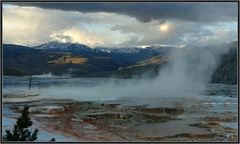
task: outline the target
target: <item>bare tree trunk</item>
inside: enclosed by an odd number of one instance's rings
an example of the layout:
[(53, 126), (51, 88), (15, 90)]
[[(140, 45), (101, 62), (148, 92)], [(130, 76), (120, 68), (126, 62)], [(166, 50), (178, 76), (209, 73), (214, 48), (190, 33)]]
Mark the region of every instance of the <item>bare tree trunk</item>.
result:
[(32, 83), (32, 75), (29, 74), (28, 76), (29, 82), (29, 89), (31, 89)]

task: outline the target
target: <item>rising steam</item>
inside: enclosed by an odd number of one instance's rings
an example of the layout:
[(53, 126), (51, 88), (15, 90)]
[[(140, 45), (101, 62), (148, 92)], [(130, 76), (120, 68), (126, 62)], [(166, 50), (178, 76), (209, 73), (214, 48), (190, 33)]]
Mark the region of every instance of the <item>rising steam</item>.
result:
[[(157, 99), (165, 98), (184, 97), (193, 97), (200, 94), (204, 90), (207, 83), (211, 80), (211, 76), (219, 63), (222, 55), (226, 53), (230, 48), (225, 44), (223, 45), (218, 45), (205, 47), (189, 46), (176, 51), (171, 51), (170, 57), (172, 57), (172, 61), (167, 65), (161, 69), (157, 77), (153, 79), (124, 80), (124, 82), (118, 83), (117, 79), (104, 82), (94, 86), (84, 87), (72, 87), (68, 89), (50, 88), (59, 92), (67, 98), (72, 98), (82, 100), (106, 100), (127, 99), (132, 102), (137, 103), (140, 101), (148, 104), (153, 102)], [(47, 95), (51, 92), (47, 91)]]

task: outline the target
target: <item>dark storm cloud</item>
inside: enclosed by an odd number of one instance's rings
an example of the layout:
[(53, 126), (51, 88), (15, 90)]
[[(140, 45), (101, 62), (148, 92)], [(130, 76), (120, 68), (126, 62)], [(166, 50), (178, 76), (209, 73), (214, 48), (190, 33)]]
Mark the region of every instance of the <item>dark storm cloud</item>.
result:
[(237, 21), (237, 3), (231, 2), (214, 2), (216, 3), (210, 2), (200, 2), (196, 3), (196, 2), (192, 3), (188, 2), (182, 3), (184, 2), (178, 3), (165, 3), (161, 2), (157, 3), (156, 2), (148, 3), (144, 2), (144, 3), (114, 3), (85, 3), (81, 2), (77, 3), (67, 3), (63, 2), (55, 3), (44, 2), (40, 3), (19, 2), (17, 3), (10, 3), (15, 5), (24, 6), (31, 6), (38, 7), (46, 9), (54, 9), (66, 11), (94, 12), (109, 12), (118, 13), (131, 16), (136, 18), (141, 21), (147, 22), (153, 19), (159, 20), (168, 19), (175, 19), (187, 21), (210, 22), (233, 21)]

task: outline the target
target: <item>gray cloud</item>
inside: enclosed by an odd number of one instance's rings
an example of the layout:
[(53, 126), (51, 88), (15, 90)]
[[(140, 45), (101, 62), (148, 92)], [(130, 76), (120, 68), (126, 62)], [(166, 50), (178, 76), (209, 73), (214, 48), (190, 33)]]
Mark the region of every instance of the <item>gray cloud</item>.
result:
[[(131, 25), (127, 24), (119, 24), (114, 26), (111, 30), (118, 30), (124, 33), (132, 33), (132, 35), (126, 40), (122, 42), (122, 45), (144, 45), (161, 44), (182, 45), (189, 44), (193, 43), (201, 45), (205, 45), (211, 43), (227, 42), (229, 41), (236, 40), (237, 36), (237, 27), (230, 26), (232, 28), (226, 27), (225, 22), (224, 25), (220, 25), (217, 23), (207, 25), (203, 23), (199, 23), (184, 21), (174, 20), (170, 20), (163, 23), (161, 22), (152, 21), (148, 23), (132, 23)], [(159, 25), (164, 24), (164, 23), (170, 26), (168, 32), (163, 32), (158, 30)]]
[(37, 3), (36, 2), (32, 3), (28, 2), (20, 2), (16, 3), (10, 3), (15, 5), (24, 6), (31, 6), (38, 7), (46, 9), (55, 9), (67, 11), (93, 12), (110, 12), (123, 14), (128, 15), (134, 17), (143, 22), (148, 22), (153, 19), (157, 20), (168, 19), (174, 19), (192, 21), (210, 22), (237, 21), (237, 2), (196, 2), (192, 3), (188, 2), (175, 3), (151, 2), (145, 3), (147, 2), (137, 3), (132, 2), (126, 3), (117, 2), (111, 3), (102, 3), (104, 2), (98, 3), (85, 3), (81, 2), (77, 3), (71, 2), (73, 3), (67, 2), (51, 3), (47, 2)]
[(57, 40), (62, 42), (66, 42), (70, 41), (76, 43), (80, 43), (85, 44), (89, 46), (101, 45), (108, 46), (116, 45), (120, 43), (125, 40), (128, 36), (116, 31), (111, 31), (110, 28), (117, 23), (125, 23), (130, 20), (133, 20), (130, 17), (122, 15), (103, 13), (89, 13), (57, 11), (56, 10), (44, 9), (33, 7), (21, 7), (10, 5), (3, 5), (3, 39), (4, 43), (11, 43), (15, 44), (28, 45), (29, 43), (34, 44), (44, 43), (53, 40)]
[[(118, 13), (114, 13), (104, 12), (91, 8), (96, 13), (85, 13), (91, 11), (87, 9), (83, 12), (69, 11), (73, 8), (65, 7), (69, 9), (66, 11), (60, 10), (56, 10), (52, 8), (44, 9), (37, 7), (16, 6), (3, 4), (3, 39), (4, 43), (25, 44), (29, 42), (34, 43), (42, 43), (47, 42), (50, 40), (56, 40), (64, 42), (75, 42), (85, 44), (93, 47), (101, 45), (110, 47), (119, 46), (136, 46), (165, 44), (168, 45), (184, 45), (193, 43), (202, 45), (211, 43), (228, 42), (237, 39), (237, 21), (231, 21), (234, 17), (226, 17), (220, 21), (213, 21), (217, 19), (212, 19), (208, 21), (200, 21), (199, 17), (210, 19), (215, 12), (210, 13), (197, 17), (199, 21), (187, 20), (187, 18), (180, 14), (176, 16), (169, 13), (176, 13), (166, 9), (165, 14), (160, 13), (158, 18), (147, 17), (151, 21), (146, 22), (146, 19), (141, 21), (128, 15), (123, 15)], [(188, 13), (185, 15), (196, 15), (200, 10), (195, 8), (191, 8), (190, 12), (194, 10), (196, 14)], [(206, 12), (210, 11), (210, 7), (215, 7), (215, 9), (220, 9), (213, 5), (203, 8)], [(131, 8), (127, 7), (125, 13), (128, 13)], [(181, 6), (186, 8), (188, 7), (181, 2)], [(151, 5), (147, 5), (146, 9), (148, 10), (150, 6), (155, 6)], [(220, 16), (224, 17), (223, 13), (219, 13)], [(165, 30), (160, 28), (165, 25)], [(166, 18), (162, 17), (166, 14)], [(227, 19), (230, 21), (222, 21)]]
[(61, 34), (56, 34), (55, 37), (55, 39), (60, 41), (67, 42), (72, 42), (73, 40), (73, 38), (69, 36)]

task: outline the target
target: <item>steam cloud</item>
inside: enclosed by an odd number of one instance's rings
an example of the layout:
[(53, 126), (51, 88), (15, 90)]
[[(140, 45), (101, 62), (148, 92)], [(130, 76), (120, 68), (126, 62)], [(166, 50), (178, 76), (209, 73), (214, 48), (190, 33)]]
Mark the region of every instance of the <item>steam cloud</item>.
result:
[(128, 82), (123, 86), (119, 86), (115, 84), (109, 84), (108, 87), (104, 86), (109, 90), (107, 91), (113, 90), (116, 94), (128, 97), (132, 97), (136, 96), (136, 98), (140, 96), (147, 97), (168, 97), (185, 96), (189, 95), (189, 96), (197, 94), (204, 90), (205, 85), (211, 80), (211, 76), (216, 68), (219, 62), (222, 55), (228, 51), (228, 48), (225, 46), (219, 46), (221, 45), (213, 47), (187, 47), (180, 51), (174, 51), (170, 54), (173, 59), (168, 65), (161, 69), (158, 75), (155, 79), (151, 80), (141, 80), (137, 82)]
[(161, 100), (166, 99), (174, 100), (176, 98), (183, 100), (185, 98), (190, 99), (194, 99), (199, 97), (205, 89), (220, 61), (223, 54), (227, 53), (230, 48), (227, 44), (223, 44), (219, 45), (216, 45), (204, 47), (192, 46), (188, 46), (184, 48), (172, 51), (170, 55), (172, 59), (168, 64), (161, 68), (159, 73), (157, 77), (153, 79), (148, 79), (144, 78), (136, 79), (123, 80), (113, 79), (108, 79), (105, 81), (94, 79), (93, 78), (95, 85), (81, 86), (77, 86), (75, 81), (74, 84), (63, 84), (68, 87), (51, 86), (40, 90), (42, 95), (53, 96), (58, 96), (58, 98), (67, 98), (79, 100), (95, 101), (116, 100), (122, 100), (126, 103), (137, 104), (142, 104), (155, 105), (162, 104)]
[[(68, 98), (74, 97), (74, 99), (87, 100), (112, 100), (121, 99), (126, 100), (130, 103), (147, 104), (151, 104), (153, 103), (158, 104), (157, 100), (169, 98), (171, 99), (176, 98), (183, 98), (185, 97), (192, 98), (199, 95), (205, 88), (207, 83), (211, 80), (211, 76), (219, 63), (222, 55), (228, 51), (229, 47), (225, 45), (219, 45), (204, 47), (190, 46), (176, 51), (172, 51), (170, 55), (173, 60), (167, 65), (161, 69), (157, 77), (153, 79), (124, 80), (124, 82), (119, 82), (115, 79), (98, 84), (94, 86), (82, 87), (72, 87), (69, 89), (60, 90), (61, 94)], [(78, 91), (75, 94), (71, 91)], [(54, 91), (58, 91), (58, 89), (54, 89)], [(49, 94), (49, 90), (47, 93)]]

